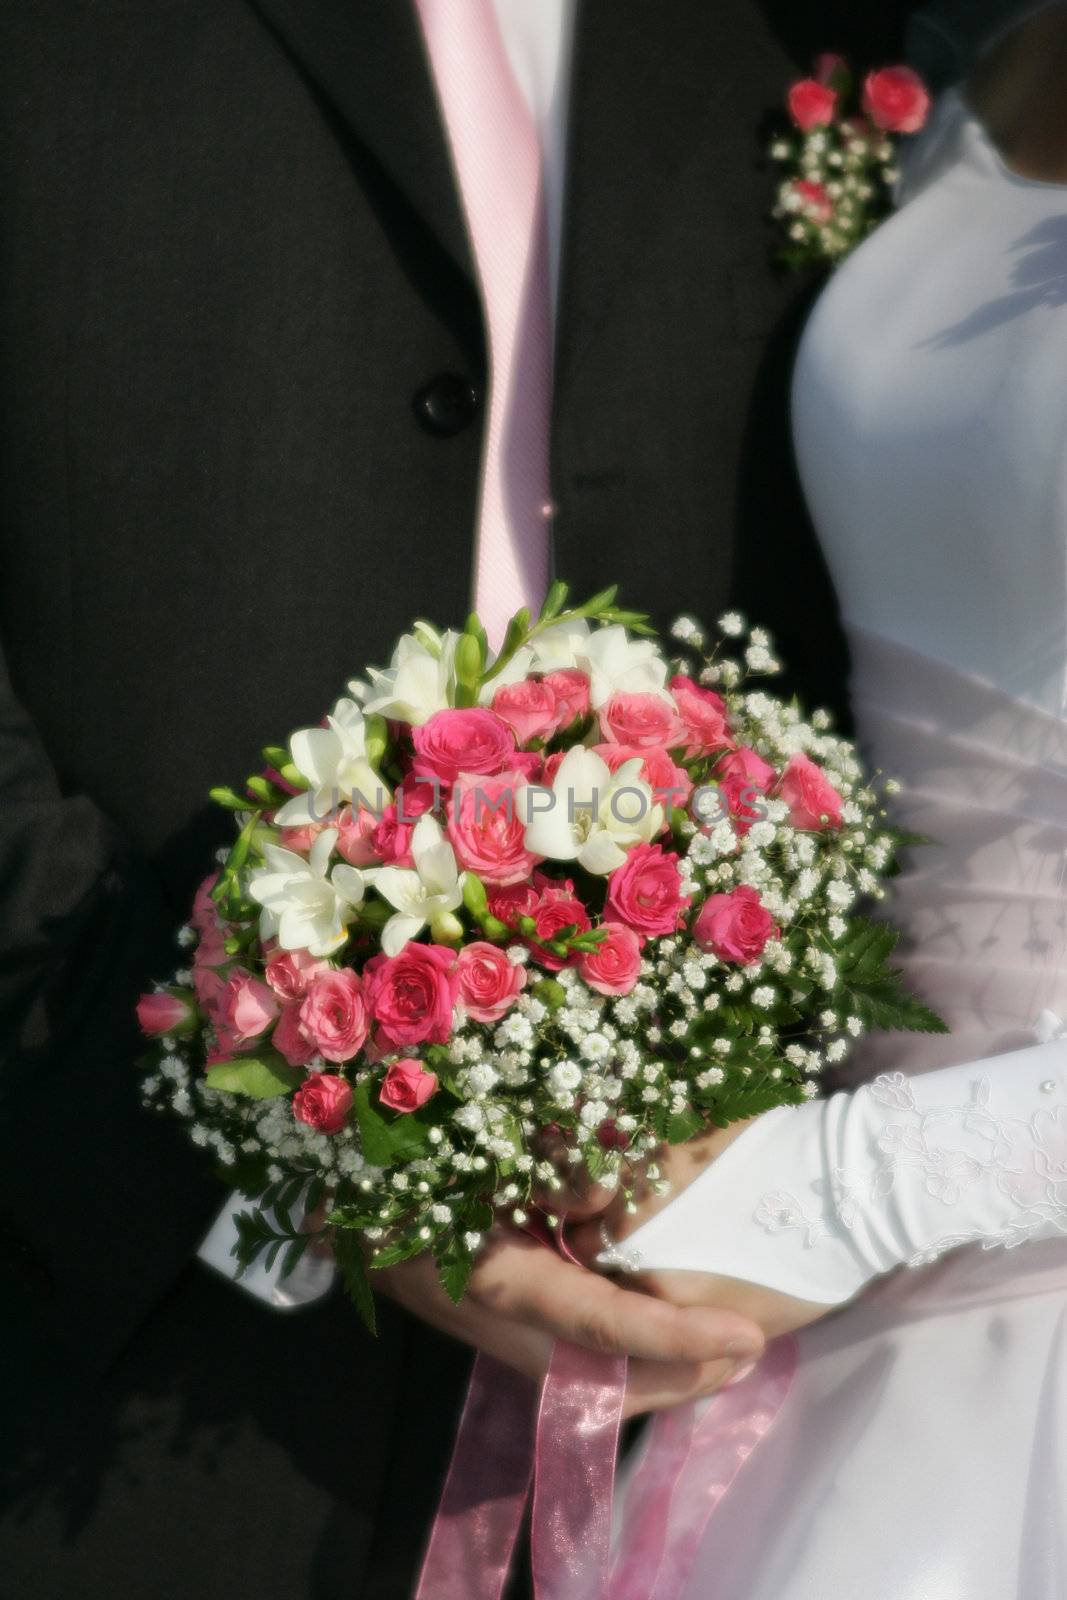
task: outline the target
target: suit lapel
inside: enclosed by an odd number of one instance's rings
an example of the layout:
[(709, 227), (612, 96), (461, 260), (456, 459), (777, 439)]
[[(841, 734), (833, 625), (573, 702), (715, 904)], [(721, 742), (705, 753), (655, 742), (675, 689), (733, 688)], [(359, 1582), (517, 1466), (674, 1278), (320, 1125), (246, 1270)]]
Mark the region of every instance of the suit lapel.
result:
[(314, 89), (354, 133), (466, 275), (473, 275), (468, 237), (413, 0), (248, 0)]

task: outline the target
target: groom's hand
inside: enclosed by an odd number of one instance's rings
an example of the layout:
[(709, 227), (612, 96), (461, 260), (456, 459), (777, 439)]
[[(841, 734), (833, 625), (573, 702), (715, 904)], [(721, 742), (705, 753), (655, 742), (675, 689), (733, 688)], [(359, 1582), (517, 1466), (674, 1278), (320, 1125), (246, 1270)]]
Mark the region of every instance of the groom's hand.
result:
[(554, 1341), (560, 1339), (605, 1352), (630, 1357), (627, 1409), (629, 1415), (661, 1409), (714, 1392), (761, 1353), (764, 1339), (756, 1323), (735, 1311), (702, 1305), (682, 1307), (617, 1284), (557, 1256), (552, 1250), (517, 1232), (502, 1229), (490, 1242), (476, 1266), (465, 1298), (456, 1306), (442, 1289), (433, 1260), (427, 1255), (374, 1274), (374, 1284), (395, 1301), (440, 1330), (539, 1380), (547, 1369)]

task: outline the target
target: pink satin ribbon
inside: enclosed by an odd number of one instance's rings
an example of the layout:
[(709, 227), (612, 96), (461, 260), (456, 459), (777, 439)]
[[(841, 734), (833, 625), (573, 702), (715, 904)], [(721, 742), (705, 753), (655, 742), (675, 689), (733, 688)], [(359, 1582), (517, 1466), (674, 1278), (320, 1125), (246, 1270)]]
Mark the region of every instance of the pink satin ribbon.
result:
[(524, 1513), (532, 1474), (535, 1486), (531, 1530), (533, 1576), (537, 1600), (679, 1600), (709, 1520), (745, 1462), (773, 1424), (788, 1393), (797, 1360), (794, 1340), (777, 1340), (750, 1374), (708, 1401), (659, 1414), (655, 1421), (627, 1499), (628, 1515), (613, 1563), (610, 1558), (615, 1462), (626, 1380), (626, 1362), (563, 1344), (557, 1344), (536, 1410), (533, 1385), (485, 1356), (478, 1356), (415, 1600), (500, 1600)]

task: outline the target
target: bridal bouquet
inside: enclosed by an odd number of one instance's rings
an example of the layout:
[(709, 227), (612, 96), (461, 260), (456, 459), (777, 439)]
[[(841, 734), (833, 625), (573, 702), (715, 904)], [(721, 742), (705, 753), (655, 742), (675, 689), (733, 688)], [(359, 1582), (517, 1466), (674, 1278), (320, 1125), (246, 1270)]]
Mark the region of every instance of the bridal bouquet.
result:
[(899, 136), (918, 132), (925, 125), (931, 100), (922, 78), (907, 66), (894, 66), (868, 73), (857, 97), (857, 85), (847, 61), (839, 55), (824, 54), (816, 60), (813, 76), (793, 83), (787, 96), (789, 131), (774, 138), (769, 152), (782, 171), (774, 213), (788, 240), (779, 257), (783, 264), (797, 269), (815, 261), (835, 264), (864, 240), (890, 211), (898, 178), (897, 151)]
[(293, 1208), (319, 1213), (355, 1303), (372, 1319), (368, 1272), (431, 1250), (448, 1292), (459, 1299), (481, 1245), (498, 1218), (522, 1228), (560, 1185), (559, 1151), (602, 1183), (627, 1189), (640, 1167), (654, 1183), (657, 1147), (816, 1093), (819, 1072), (868, 1027), (939, 1029), (939, 1020), (903, 992), (889, 964), (894, 931), (856, 914), (859, 901), (879, 898), (900, 843), (850, 744), (752, 681), (777, 669), (767, 635), (728, 614), (712, 649), (692, 619), (677, 622), (671, 662), (642, 615), (618, 609), (614, 589), (576, 607), (556, 583), (537, 618), (520, 611), (495, 656), (475, 615), (458, 634), (419, 622), (397, 644), (390, 666), (351, 683), (323, 722), (264, 752), (266, 767), (239, 792), (212, 791), (240, 824), (232, 847), (200, 889), (180, 939), (189, 965), (139, 1002), (140, 1025), (154, 1040), (143, 1080), (147, 1103), (174, 1111), (254, 1206), (240, 1218), (239, 1258), (245, 1265), (264, 1252), (290, 1270), (311, 1238)]

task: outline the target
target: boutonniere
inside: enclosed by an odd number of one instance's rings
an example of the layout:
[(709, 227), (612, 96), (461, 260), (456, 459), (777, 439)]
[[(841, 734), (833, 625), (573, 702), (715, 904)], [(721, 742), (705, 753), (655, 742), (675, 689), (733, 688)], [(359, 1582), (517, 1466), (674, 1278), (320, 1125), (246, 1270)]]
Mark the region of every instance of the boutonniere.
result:
[(922, 129), (930, 109), (930, 95), (921, 77), (907, 66), (892, 66), (868, 73), (860, 87), (845, 58), (827, 53), (816, 58), (813, 76), (794, 82), (787, 94), (788, 128), (776, 133), (769, 150), (781, 173), (773, 216), (786, 237), (777, 258), (791, 269), (824, 262), (836, 265), (872, 232), (892, 208), (900, 139)]

